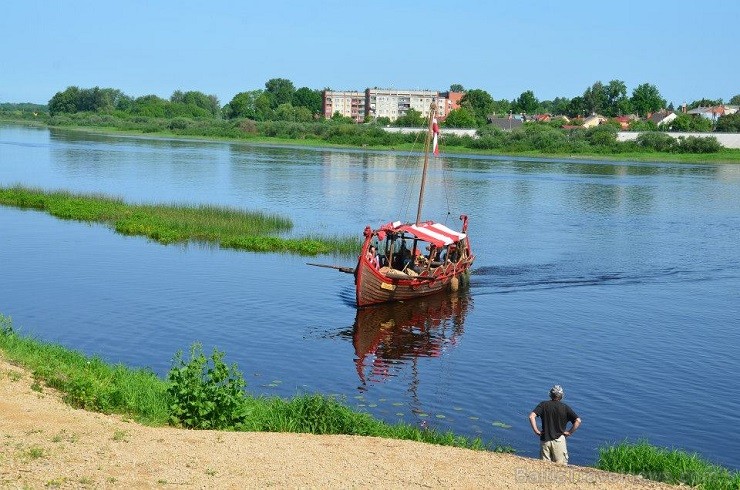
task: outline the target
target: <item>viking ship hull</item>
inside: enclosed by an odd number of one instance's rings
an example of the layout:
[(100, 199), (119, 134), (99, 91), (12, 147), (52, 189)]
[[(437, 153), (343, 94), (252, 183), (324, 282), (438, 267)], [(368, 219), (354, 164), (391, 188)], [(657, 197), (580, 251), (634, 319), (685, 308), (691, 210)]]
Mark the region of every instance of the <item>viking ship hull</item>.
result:
[[(403, 301), (448, 291), (454, 291), (468, 284), (470, 271), (474, 258), (471, 252), (468, 238), (465, 232), (467, 228), (467, 216), (461, 216), (463, 223), (463, 232), (455, 232), (440, 224), (429, 222), (418, 225), (390, 223), (378, 230), (372, 230), (368, 227), (365, 231), (365, 239), (355, 272), (356, 294), (356, 302), (358, 307), (397, 301)], [(374, 242), (384, 242), (386, 236), (395, 237), (392, 242), (385, 242), (384, 248), (391, 252), (394, 244), (404, 240), (413, 243), (413, 251), (419, 251), (424, 243), (430, 248), (429, 256), (419, 260), (421, 253), (417, 252), (417, 261), (425, 265), (419, 268), (405, 267), (392, 268), (387, 265), (381, 266), (371, 258), (373, 254), (367, 254)], [(445, 259), (439, 262), (436, 253), (444, 250)], [(392, 251), (387, 257), (394, 263)], [(454, 249), (455, 257), (450, 257)]]
[(398, 301), (403, 301), (457, 289), (468, 282), (470, 260), (450, 268), (447, 272), (436, 277), (422, 276), (405, 279), (389, 277), (377, 270), (366, 260), (361, 259), (356, 270), (357, 278), (357, 305), (361, 307), (376, 304)]

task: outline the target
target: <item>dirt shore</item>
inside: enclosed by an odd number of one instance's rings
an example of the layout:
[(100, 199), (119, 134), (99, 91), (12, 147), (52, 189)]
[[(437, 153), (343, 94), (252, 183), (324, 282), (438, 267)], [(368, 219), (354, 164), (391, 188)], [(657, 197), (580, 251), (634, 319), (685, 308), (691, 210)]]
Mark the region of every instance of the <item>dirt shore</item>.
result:
[(72, 408), (62, 402), (59, 395), (49, 388), (38, 389), (28, 372), (0, 359), (0, 488), (13, 488), (251, 488), (275, 487), (282, 488), (455, 488), (676, 488), (634, 477), (612, 474), (584, 467), (562, 467), (527, 458), (395, 440), (349, 436), (320, 436), (284, 433), (237, 433), (145, 427), (119, 416), (109, 416)]

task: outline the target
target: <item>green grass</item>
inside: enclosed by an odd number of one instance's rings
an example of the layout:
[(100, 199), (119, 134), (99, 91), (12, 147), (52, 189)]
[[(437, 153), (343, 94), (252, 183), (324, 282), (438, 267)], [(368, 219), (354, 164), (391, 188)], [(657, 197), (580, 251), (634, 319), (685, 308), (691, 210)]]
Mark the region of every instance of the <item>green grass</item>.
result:
[(290, 219), (276, 214), (231, 209), (214, 206), (205, 206), (127, 204), (123, 200), (107, 196), (94, 194), (75, 194), (64, 191), (47, 191), (19, 186), (0, 187), (0, 204), (8, 206), (44, 211), (58, 218), (107, 224), (120, 234), (144, 236), (162, 244), (197, 242), (214, 244), (220, 247), (257, 252), (278, 252), (312, 256), (322, 254), (355, 255), (361, 246), (359, 237), (327, 237), (313, 236), (298, 238), (286, 238), (277, 235), (291, 230), (293, 225)]
[(685, 163), (693, 164), (740, 163), (740, 149), (724, 149), (716, 153), (693, 154), (689, 153), (664, 153), (652, 151), (639, 151), (604, 153), (587, 153), (551, 152), (538, 150), (512, 151), (479, 150), (458, 146), (448, 146), (440, 149), (448, 154), (471, 154), (549, 159), (554, 158), (558, 159), (607, 161)]
[[(175, 401), (168, 390), (173, 385), (146, 369), (134, 369), (119, 365), (107, 364), (97, 357), (89, 357), (66, 348), (20, 335), (14, 328), (10, 318), (0, 314), (0, 350), (6, 360), (30, 370), (35, 378), (47, 386), (54, 387), (63, 393), (65, 401), (74, 406), (97, 412), (123, 414), (141, 423), (156, 426), (166, 426), (171, 418), (170, 410)], [(242, 421), (230, 430), (310, 433), (315, 434), (348, 434), (410, 440), (436, 444), (502, 452), (514, 452), (509, 446), (496, 445), (456, 435), (450, 432), (444, 433), (405, 424), (389, 424), (375, 419), (369, 414), (355, 411), (334, 398), (316, 394), (302, 395), (289, 399), (274, 397), (256, 397), (245, 392), (237, 408), (246, 414)], [(125, 440), (125, 434), (113, 434), (114, 440)], [(219, 386), (211, 386), (210, 391), (219, 392)]]
[[(10, 318), (0, 314), (0, 350), (6, 360), (31, 370), (37, 380), (62, 392), (66, 401), (74, 406), (100, 412), (124, 414), (142, 423), (155, 426), (167, 426), (173, 401), (168, 392), (171, 384), (145, 369), (134, 369), (119, 365), (109, 365), (97, 357), (90, 357), (63, 347), (22, 336), (15, 331)], [(291, 399), (272, 397), (256, 397), (245, 393), (239, 408), (247, 415), (233, 430), (358, 435), (417, 441), (434, 444), (500, 452), (514, 452), (511, 447), (489, 443), (456, 435), (451, 432), (440, 432), (406, 424), (387, 424), (366, 413), (353, 410), (334, 398), (315, 394), (297, 396)], [(600, 448), (596, 468), (611, 472), (641, 475), (648, 479), (676, 484), (684, 484), (711, 490), (740, 489), (740, 474), (709, 462), (694, 453), (656, 447), (642, 441), (637, 443), (626, 442)], [(127, 433), (117, 430), (112, 437), (114, 441), (125, 441)], [(44, 453), (31, 449), (27, 455), (32, 458), (44, 457)], [(66, 437), (63, 432), (53, 440), (60, 441)], [(73, 435), (68, 439), (73, 443), (77, 437)]]
[(684, 484), (709, 490), (740, 489), (740, 472), (732, 472), (725, 468), (708, 462), (697, 454), (679, 450), (666, 449), (650, 445), (647, 441), (640, 441), (636, 443), (625, 442), (600, 448), (596, 468), (612, 472), (641, 475), (648, 479), (674, 484)]
[(150, 425), (164, 425), (168, 418), (168, 406), (166, 396), (166, 386), (152, 371), (144, 369), (134, 369), (121, 365), (109, 365), (97, 357), (88, 357), (81, 353), (15, 333), (10, 319), (0, 314), (0, 346), (6, 359), (29, 369), (38, 383), (61, 391), (66, 402), (73, 406), (106, 413), (116, 413), (128, 415), (142, 423)]

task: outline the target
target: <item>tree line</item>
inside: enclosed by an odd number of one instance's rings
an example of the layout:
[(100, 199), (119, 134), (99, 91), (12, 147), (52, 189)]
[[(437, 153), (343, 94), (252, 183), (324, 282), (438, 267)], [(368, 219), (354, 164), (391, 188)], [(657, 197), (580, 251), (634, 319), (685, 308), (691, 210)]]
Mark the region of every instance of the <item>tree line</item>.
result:
[[(322, 90), (303, 87), (296, 89), (292, 81), (282, 78), (272, 78), (265, 83), (265, 88), (238, 93), (222, 108), (217, 97), (197, 91), (175, 91), (168, 100), (152, 95), (133, 98), (116, 89), (98, 87), (87, 89), (72, 86), (54, 95), (48, 105), (50, 115), (81, 112), (96, 112), (111, 113), (117, 111), (133, 115), (156, 117), (222, 117), (227, 119), (244, 118), (260, 121), (275, 120), (305, 122), (323, 117)], [(451, 112), (447, 119), (447, 126), (484, 126), (489, 116), (494, 115), (546, 113), (574, 117), (598, 114), (609, 117), (631, 114), (642, 116), (664, 109), (676, 110), (672, 103), (668, 104), (655, 85), (644, 83), (634, 88), (629, 96), (625, 82), (618, 80), (612, 80), (605, 84), (599, 81), (586, 88), (583, 94), (572, 98), (558, 97), (552, 100), (539, 100), (531, 90), (526, 90), (513, 100), (502, 99), (496, 100), (484, 89), (465, 90), (461, 84), (451, 84), (450, 91), (465, 92), (459, 108)], [(721, 104), (723, 100), (701, 99), (686, 105), (687, 109)], [(401, 123), (414, 125), (419, 122), (412, 111)], [(740, 93), (730, 100), (729, 104), (740, 104)]]
[[(154, 94), (134, 98), (115, 88), (83, 88), (71, 86), (55, 94), (50, 100), (47, 107), (49, 115), (53, 117), (83, 113), (109, 115), (124, 119), (139, 118), (178, 119), (173, 126), (184, 126), (187, 120), (233, 120), (307, 122), (324, 120), (322, 90), (305, 87), (296, 88), (292, 81), (284, 78), (274, 78), (267, 81), (264, 88), (237, 93), (229, 102), (222, 106), (217, 96), (197, 91), (175, 91), (167, 100)], [(648, 83), (639, 84), (628, 97), (627, 85), (621, 80), (612, 80), (605, 84), (599, 80), (585, 89), (583, 94), (572, 98), (558, 97), (552, 100), (539, 100), (531, 90), (525, 91), (513, 100), (495, 99), (484, 89), (466, 90), (460, 83), (449, 86), (451, 92), (464, 92), (459, 108), (450, 112), (443, 124), (448, 127), (465, 128), (485, 128), (491, 116), (510, 117), (521, 114), (551, 114), (576, 118), (596, 114), (611, 117), (630, 114), (645, 115), (662, 109), (675, 110), (673, 104), (666, 104), (657, 87)], [(674, 131), (716, 131), (740, 132), (740, 114), (724, 115), (717, 120), (715, 126), (705, 118), (684, 116), (678, 110), (679, 118), (671, 124)], [(373, 120), (369, 117), (364, 121), (387, 125), (419, 127), (425, 125), (420, 113), (412, 109), (393, 122), (384, 117)], [(21, 114), (43, 111), (45, 107), (32, 104), (1, 104), (0, 111), (7, 113), (13, 110)], [(700, 106), (720, 105), (723, 101), (703, 98), (686, 105), (688, 110)], [(654, 130), (658, 128), (646, 121), (636, 121), (631, 128), (637, 130)], [(330, 118), (336, 122), (355, 123), (350, 119), (336, 113)], [(731, 98), (730, 104), (740, 105), (740, 94)]]

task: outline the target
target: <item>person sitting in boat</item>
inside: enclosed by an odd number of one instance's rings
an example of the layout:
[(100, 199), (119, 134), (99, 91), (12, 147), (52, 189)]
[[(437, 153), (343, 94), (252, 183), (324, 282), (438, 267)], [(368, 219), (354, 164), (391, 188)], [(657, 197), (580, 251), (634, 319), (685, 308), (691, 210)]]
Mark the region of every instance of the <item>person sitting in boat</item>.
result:
[(407, 264), (411, 261), (410, 256), (410, 252), (406, 246), (405, 240), (402, 239), (394, 241), (393, 262), (392, 268), (399, 270), (404, 270)]
[(453, 262), (453, 263), (458, 261), (460, 257), (458, 249), (456, 245), (454, 244), (450, 244), (447, 248), (446, 257), (445, 261)]
[(428, 253), (427, 260), (429, 264), (434, 267), (441, 265), (439, 261), (440, 254), (441, 250), (434, 245), (435, 244), (431, 244), (427, 247)]
[(389, 242), (387, 239), (387, 234), (383, 231), (379, 231), (377, 235), (373, 239), (373, 243), (376, 247), (378, 262), (381, 267), (388, 265), (387, 252), (389, 246)]
[(371, 264), (374, 268), (378, 269), (380, 268), (380, 264), (379, 259), (376, 253), (376, 249), (375, 247), (371, 245), (368, 250), (366, 254), (367, 259)]
[(411, 255), (411, 251), (404, 246), (401, 251), (401, 264), (400, 270), (404, 271), (413, 266), (413, 261)]
[(419, 273), (428, 268), (429, 264), (430, 264), (429, 259), (425, 256), (421, 254), (420, 254), (416, 256), (416, 257), (414, 269)]

